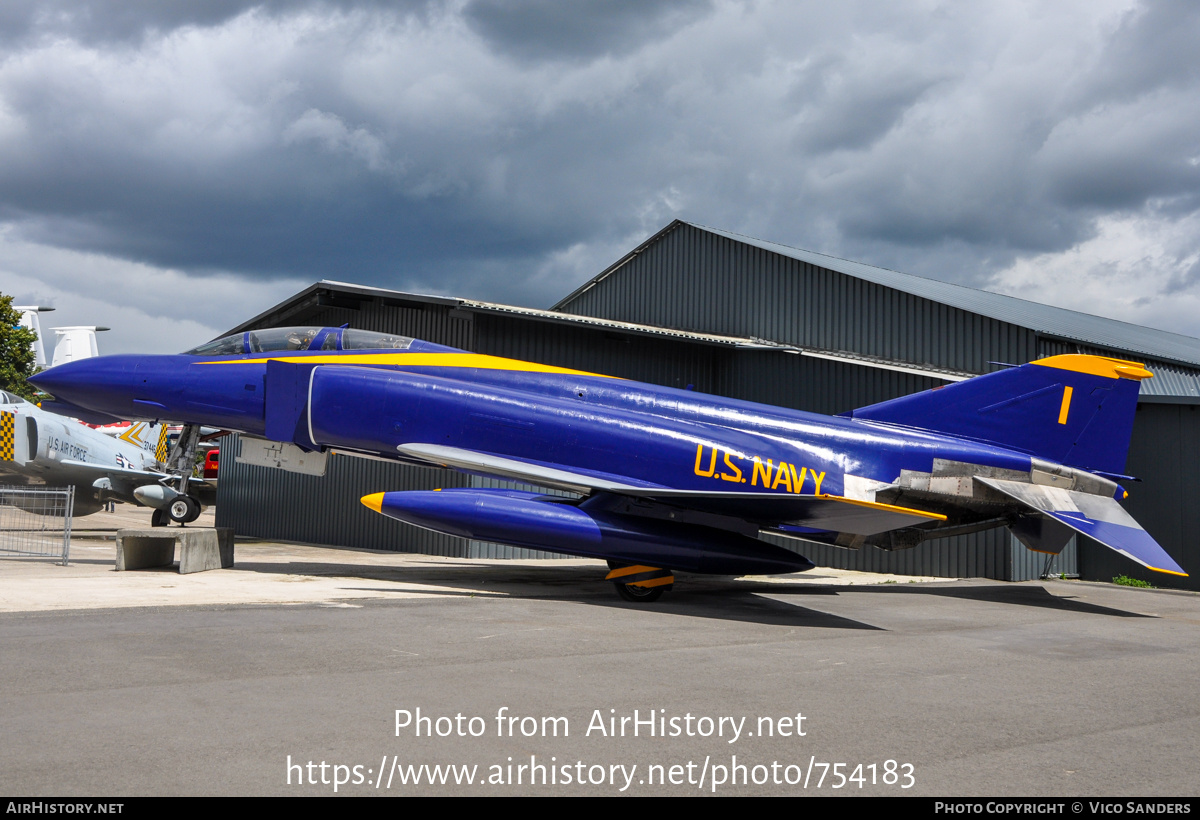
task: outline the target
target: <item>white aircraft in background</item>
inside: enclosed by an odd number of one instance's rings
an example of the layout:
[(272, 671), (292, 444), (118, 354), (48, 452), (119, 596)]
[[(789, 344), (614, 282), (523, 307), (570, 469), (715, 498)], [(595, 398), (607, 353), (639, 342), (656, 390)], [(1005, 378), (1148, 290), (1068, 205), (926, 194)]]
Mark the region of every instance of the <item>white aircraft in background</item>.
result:
[(54, 311), (54, 307), (38, 306), (14, 306), (14, 310), (20, 312), (22, 317), (20, 323), (37, 334), (34, 342), (35, 366), (39, 369), (45, 368), (48, 364), (46, 357), (39, 317), (41, 313)]
[(96, 333), (107, 331), (111, 328), (96, 326), (68, 326), (49, 328), (55, 335), (55, 344), (52, 358), (47, 360), (40, 321), (40, 314), (52, 311), (56, 308), (43, 306), (14, 306), (22, 315), (21, 324), (34, 331), (38, 338), (34, 341), (35, 365), (40, 369), (48, 366), (56, 366), (71, 361), (98, 356)]
[(106, 327), (90, 326), (68, 326), (51, 328), (56, 337), (51, 365), (55, 366), (70, 361), (94, 357), (99, 355), (95, 333), (110, 330)]
[[(119, 434), (107, 435), (78, 422), (45, 411), (13, 394), (0, 390), (0, 475), (4, 483), (75, 487), (74, 516), (88, 515), (97, 512), (110, 500), (154, 507), (152, 521), (155, 526), (165, 525), (168, 519), (183, 523), (193, 520), (199, 512), (194, 503), (174, 503), (182, 496), (169, 485), (176, 478), (160, 468), (168, 456), (168, 429), (166, 425), (135, 422)], [(201, 481), (192, 482), (192, 494), (205, 489)]]
[[(45, 411), (10, 392), (0, 391), (0, 481), (18, 484), (75, 487), (74, 515), (91, 515), (112, 500), (154, 507), (152, 521), (155, 526), (165, 525), (168, 519), (183, 523), (195, 520), (201, 509), (193, 502), (175, 504), (180, 495), (169, 485), (177, 477), (161, 469), (169, 454), (168, 426), (143, 422), (125, 422), (97, 427)], [(43, 306), (15, 306), (23, 314), (21, 323), (35, 332), (35, 364), (40, 368), (98, 356), (96, 334), (110, 328), (94, 326), (74, 326), (51, 328), (56, 337), (52, 358), (47, 361), (39, 315), (55, 309)], [(207, 499), (214, 496), (202, 482), (193, 483), (193, 493)]]

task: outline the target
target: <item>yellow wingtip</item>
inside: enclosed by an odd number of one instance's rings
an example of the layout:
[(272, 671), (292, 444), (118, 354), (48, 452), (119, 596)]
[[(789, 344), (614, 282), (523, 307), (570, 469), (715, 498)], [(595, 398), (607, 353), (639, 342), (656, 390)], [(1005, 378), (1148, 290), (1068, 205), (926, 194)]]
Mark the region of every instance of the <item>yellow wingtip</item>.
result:
[(383, 491), (378, 493), (370, 494), (362, 497), (360, 500), (364, 505), (378, 513), (381, 513), (382, 503), (384, 495)]
[(1169, 570), (1146, 565), (1150, 569), (1154, 571), (1161, 572), (1167, 574), (1179, 576), (1184, 577), (1190, 577), (1188, 573)]

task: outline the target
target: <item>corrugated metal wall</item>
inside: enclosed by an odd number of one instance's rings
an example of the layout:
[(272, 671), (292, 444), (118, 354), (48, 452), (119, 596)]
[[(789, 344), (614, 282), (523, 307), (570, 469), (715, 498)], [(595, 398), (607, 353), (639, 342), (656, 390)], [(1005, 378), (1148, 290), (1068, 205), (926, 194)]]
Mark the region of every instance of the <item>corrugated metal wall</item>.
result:
[(623, 334), (582, 325), (565, 325), (533, 321), (518, 314), (496, 314), (480, 313), (475, 316), (475, 352), (548, 364), (680, 388), (693, 385), (696, 390), (713, 393), (726, 349), (712, 345), (685, 342), (672, 339)]
[(216, 513), (218, 527), (233, 527), (238, 535), (369, 549), (457, 556), (466, 555), (464, 540), (401, 524), (364, 507), (359, 499), (368, 494), (399, 489), (428, 489), (469, 486), (470, 478), (454, 471), (422, 468), (369, 459), (335, 455), (329, 457), (326, 476), (320, 477), (237, 463), (239, 436), (222, 438)]
[(1125, 575), (1147, 581), (1158, 587), (1200, 589), (1200, 504), (1196, 503), (1200, 495), (1200, 409), (1194, 404), (1143, 403), (1139, 405), (1127, 471), (1143, 481), (1126, 485), (1130, 495), (1124, 506), (1172, 555), (1191, 577), (1185, 578), (1150, 571), (1086, 538), (1081, 539), (1079, 563), (1081, 576), (1090, 580), (1111, 581), (1114, 576)]
[(1027, 329), (1005, 323), (813, 265), (682, 224), (621, 267), (559, 308), (569, 313), (707, 333), (758, 337), (803, 347), (848, 351), (895, 360), (976, 373), (990, 372), (989, 361), (1024, 362), (1034, 357), (1035, 335)]
[(712, 392), (757, 402), (830, 415), (945, 384), (942, 380), (912, 374), (769, 350), (734, 350), (725, 352), (720, 378)]

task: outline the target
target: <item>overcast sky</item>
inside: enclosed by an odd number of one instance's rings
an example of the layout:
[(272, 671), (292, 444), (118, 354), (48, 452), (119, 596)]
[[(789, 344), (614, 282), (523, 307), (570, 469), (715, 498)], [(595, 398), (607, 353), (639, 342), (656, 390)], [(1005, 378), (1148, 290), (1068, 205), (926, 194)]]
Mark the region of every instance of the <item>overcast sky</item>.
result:
[(675, 218), (914, 273), (1200, 337), (1200, 3), (1097, 0), (1042, 2), (724, 2), (720, 0), (435, 0), (403, 2), (280, 0), (5, 0), (0, 6), (0, 293), (59, 308), (45, 323), (110, 325), (101, 352), (178, 351), (210, 338), (321, 278), (545, 308)]

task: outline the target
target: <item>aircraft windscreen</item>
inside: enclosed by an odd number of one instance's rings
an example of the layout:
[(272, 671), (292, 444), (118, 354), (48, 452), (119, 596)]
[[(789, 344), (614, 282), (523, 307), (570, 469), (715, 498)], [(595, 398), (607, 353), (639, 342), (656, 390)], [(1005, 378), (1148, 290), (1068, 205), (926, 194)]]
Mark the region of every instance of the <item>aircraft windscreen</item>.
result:
[(239, 333), (221, 338), (204, 344), (185, 352), (185, 355), (217, 355), (240, 354), (244, 352), (244, 334)]
[(222, 355), (307, 350), (311, 349), (330, 350), (408, 349), (414, 341), (411, 337), (354, 329), (307, 327), (286, 327), (258, 330), (227, 336), (186, 351), (186, 355)]
[(408, 349), (415, 339), (408, 337), (347, 328), (342, 334), (342, 349), (347, 350), (374, 349)]
[(317, 327), (288, 327), (251, 331), (246, 336), (250, 353), (307, 350), (321, 329)]

